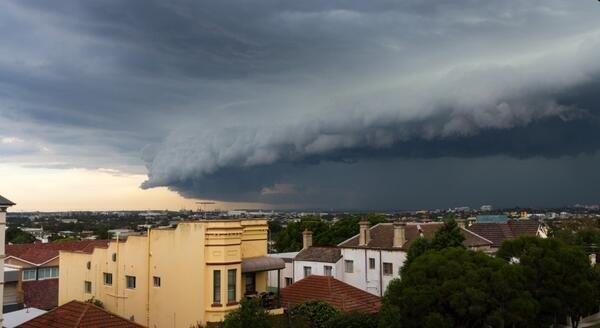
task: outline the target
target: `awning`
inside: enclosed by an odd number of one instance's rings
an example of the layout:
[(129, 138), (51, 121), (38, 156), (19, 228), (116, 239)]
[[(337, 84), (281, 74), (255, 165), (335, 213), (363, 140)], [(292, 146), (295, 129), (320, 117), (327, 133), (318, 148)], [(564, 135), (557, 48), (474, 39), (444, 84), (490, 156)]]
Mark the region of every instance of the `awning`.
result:
[(247, 258), (242, 260), (242, 273), (246, 273), (267, 271), (283, 269), (285, 268), (285, 262), (281, 258), (265, 256), (261, 256), (259, 257)]

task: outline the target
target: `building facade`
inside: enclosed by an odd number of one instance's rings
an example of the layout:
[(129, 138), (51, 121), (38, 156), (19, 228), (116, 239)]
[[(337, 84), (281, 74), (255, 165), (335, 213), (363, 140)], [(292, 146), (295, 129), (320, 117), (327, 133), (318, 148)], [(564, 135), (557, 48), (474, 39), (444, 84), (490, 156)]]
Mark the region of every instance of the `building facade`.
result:
[(50, 310), (58, 306), (59, 251), (64, 250), (90, 252), (96, 246), (104, 246), (108, 245), (108, 240), (85, 240), (83, 241), (65, 241), (49, 243), (35, 243), (7, 245), (5, 250), (6, 254), (5, 263), (5, 278), (11, 277), (5, 285), (4, 294), (5, 305), (4, 309), (8, 311), (17, 310), (23, 307), (33, 307), (45, 310)]
[[(4, 266), (5, 252), (6, 214), (7, 209), (16, 204), (1, 196), (0, 197), (0, 251), (0, 294), (4, 296)], [(0, 308), (4, 307), (3, 297), (0, 300)], [(0, 326), (2, 326), (2, 315), (0, 312)]]
[(227, 313), (237, 308), (242, 297), (252, 297), (267, 291), (268, 271), (284, 269), (285, 265), (282, 259), (267, 256), (267, 238), (268, 226), (266, 220), (209, 220), (178, 223), (177, 228), (149, 230), (146, 235), (130, 235), (124, 240), (116, 239), (103, 248), (96, 248), (89, 254), (81, 252), (60, 252), (60, 273), (59, 304), (64, 304), (74, 299), (82, 301), (92, 299), (100, 300), (107, 310), (149, 327), (180, 327), (187, 328), (193, 325), (221, 321)]

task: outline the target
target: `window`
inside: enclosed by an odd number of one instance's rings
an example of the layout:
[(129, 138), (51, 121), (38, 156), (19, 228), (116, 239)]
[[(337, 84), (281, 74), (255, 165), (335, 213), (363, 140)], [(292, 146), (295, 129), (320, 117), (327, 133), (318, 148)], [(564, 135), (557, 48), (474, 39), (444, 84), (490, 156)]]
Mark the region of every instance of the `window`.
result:
[(90, 270), (91, 268), (91, 263), (89, 260), (86, 264), (87, 269)]
[(92, 293), (92, 283), (89, 281), (84, 281), (84, 292), (90, 294)]
[(221, 302), (221, 271), (219, 270), (214, 270), (213, 273), (213, 304), (220, 304)]
[(47, 279), (58, 278), (59, 273), (58, 271), (58, 267), (46, 267), (42, 268), (38, 268), (38, 279), (40, 280)]
[(324, 266), (324, 275), (327, 276), (332, 276), (332, 266)]
[(369, 269), (375, 269), (375, 259), (373, 258), (369, 258)]
[(311, 275), (311, 267), (309, 266), (305, 266), (303, 267), (304, 277), (307, 277)]
[(289, 285), (293, 284), (293, 278), (287, 277), (285, 279), (285, 287), (289, 286)]
[(36, 280), (37, 278), (37, 270), (35, 269), (27, 269), (23, 270), (23, 281), (27, 281)]
[(245, 278), (245, 293), (248, 294), (252, 294), (256, 293), (256, 278), (255, 273), (246, 273), (244, 274)]
[(103, 275), (104, 285), (112, 286), (112, 273), (108, 273), (104, 272)]
[(393, 264), (391, 263), (384, 262), (383, 265), (383, 274), (386, 275), (392, 275), (393, 273)]
[(227, 293), (228, 299), (228, 303), (235, 303), (236, 301), (236, 286), (237, 270), (235, 269), (231, 269), (229, 270), (228, 271), (228, 288)]
[(131, 289), (135, 289), (136, 287), (136, 277), (134, 276), (127, 276), (126, 274), (126, 288)]
[(353, 267), (353, 261), (351, 260), (345, 260), (345, 272), (348, 273), (352, 273), (354, 272)]
[(117, 258), (117, 254), (115, 253), (113, 253), (112, 256), (112, 261), (115, 262), (116, 262)]
[(154, 276), (153, 279), (153, 283), (154, 287), (160, 287), (161, 285), (161, 278), (157, 276)]

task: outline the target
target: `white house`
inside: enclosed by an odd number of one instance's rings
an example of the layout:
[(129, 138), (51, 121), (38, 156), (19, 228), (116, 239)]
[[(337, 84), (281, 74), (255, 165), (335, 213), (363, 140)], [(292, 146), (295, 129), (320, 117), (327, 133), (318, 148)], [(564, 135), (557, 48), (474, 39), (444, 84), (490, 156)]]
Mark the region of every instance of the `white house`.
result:
[(285, 265), (284, 269), (280, 270), (279, 275), (279, 285), (277, 282), (278, 276), (278, 272), (274, 270), (268, 272), (268, 286), (271, 290), (275, 290), (278, 286), (282, 287), (286, 287), (294, 282), (293, 277), (294, 274), (293, 261), (296, 256), (299, 252), (289, 252), (285, 253), (281, 253), (269, 254), (270, 257), (277, 257), (283, 259)]
[(293, 263), (293, 273), (292, 282), (298, 281), (311, 275), (332, 276), (340, 279), (342, 272), (341, 252), (339, 248), (335, 247), (322, 247), (312, 246), (312, 232), (307, 230), (303, 231), (303, 248), (295, 257)]
[[(361, 221), (358, 235), (354, 236), (334, 247), (318, 247), (312, 246), (312, 233), (308, 231), (303, 232), (303, 250), (298, 253), (293, 262), (294, 271), (293, 282), (298, 281), (310, 275), (316, 275), (331, 276), (346, 283), (375, 295), (382, 296), (391, 280), (398, 277), (400, 270), (406, 259), (408, 249), (416, 239), (423, 237), (430, 240), (443, 223), (439, 222), (427, 223), (407, 223), (398, 221), (393, 223), (380, 223), (370, 228), (368, 221)], [(476, 250), (488, 251), (493, 242), (464, 228), (464, 222), (460, 222), (461, 230), (465, 239), (463, 243), (467, 247)]]
[[(391, 280), (400, 276), (400, 270), (406, 259), (408, 249), (414, 241), (421, 237), (432, 239), (435, 232), (444, 224), (440, 222), (424, 223), (407, 223), (398, 221), (393, 223), (381, 223), (369, 228), (368, 221), (361, 221), (359, 234), (339, 244), (344, 261), (344, 276), (343, 281), (378, 296), (382, 296)], [(474, 249), (487, 249), (491, 245), (490, 241), (462, 228), (465, 246)]]

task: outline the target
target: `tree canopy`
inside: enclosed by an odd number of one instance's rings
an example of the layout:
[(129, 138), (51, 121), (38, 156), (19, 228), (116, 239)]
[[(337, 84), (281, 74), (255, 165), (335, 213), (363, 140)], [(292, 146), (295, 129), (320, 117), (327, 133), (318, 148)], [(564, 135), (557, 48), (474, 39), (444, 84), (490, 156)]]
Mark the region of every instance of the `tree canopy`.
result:
[[(303, 218), (298, 222), (291, 222), (274, 237), (275, 243), (275, 247), (278, 252), (299, 251), (302, 247), (302, 232), (307, 229), (313, 232), (313, 242), (315, 246), (334, 246), (359, 233), (359, 222), (362, 216), (356, 215), (347, 215), (338, 221), (332, 224), (322, 220), (317, 217), (309, 217)], [(385, 217), (375, 214), (371, 214), (366, 217), (372, 225), (386, 221)]]
[(592, 268), (586, 254), (580, 247), (566, 245), (561, 241), (554, 238), (543, 239), (532, 237), (522, 237), (517, 239), (504, 242), (497, 253), (498, 257), (518, 262), (525, 270), (527, 281), (526, 287), (539, 302), (541, 306), (536, 321), (549, 325), (567, 316), (571, 317), (572, 324), (575, 328), (582, 317), (597, 311), (600, 306), (600, 274), (597, 269)]
[(260, 304), (258, 300), (249, 300), (243, 299), (240, 303), (240, 307), (234, 311), (227, 314), (223, 323), (223, 328), (244, 328), (248, 327), (261, 328), (269, 328), (270, 326), (268, 313)]
[(431, 242), (430, 247), (435, 250), (439, 250), (450, 247), (463, 247), (464, 236), (462, 234), (461, 230), (458, 226), (457, 222), (453, 219), (445, 220), (443, 226), (435, 233), (434, 237)]
[(401, 280), (397, 279), (391, 282), (384, 296), (381, 314), (381, 327), (480, 327), (485, 326), (498, 327), (514, 325), (522, 327), (535, 326), (534, 318), (539, 305), (525, 287), (526, 282), (521, 266), (512, 266), (502, 260), (481, 253), (454, 247), (436, 251), (429, 251), (415, 259), (404, 273)]
[(25, 232), (18, 228), (14, 227), (9, 227), (6, 231), (6, 236), (5, 243), (19, 244), (32, 243), (36, 241), (36, 238), (31, 234), (27, 232)]

